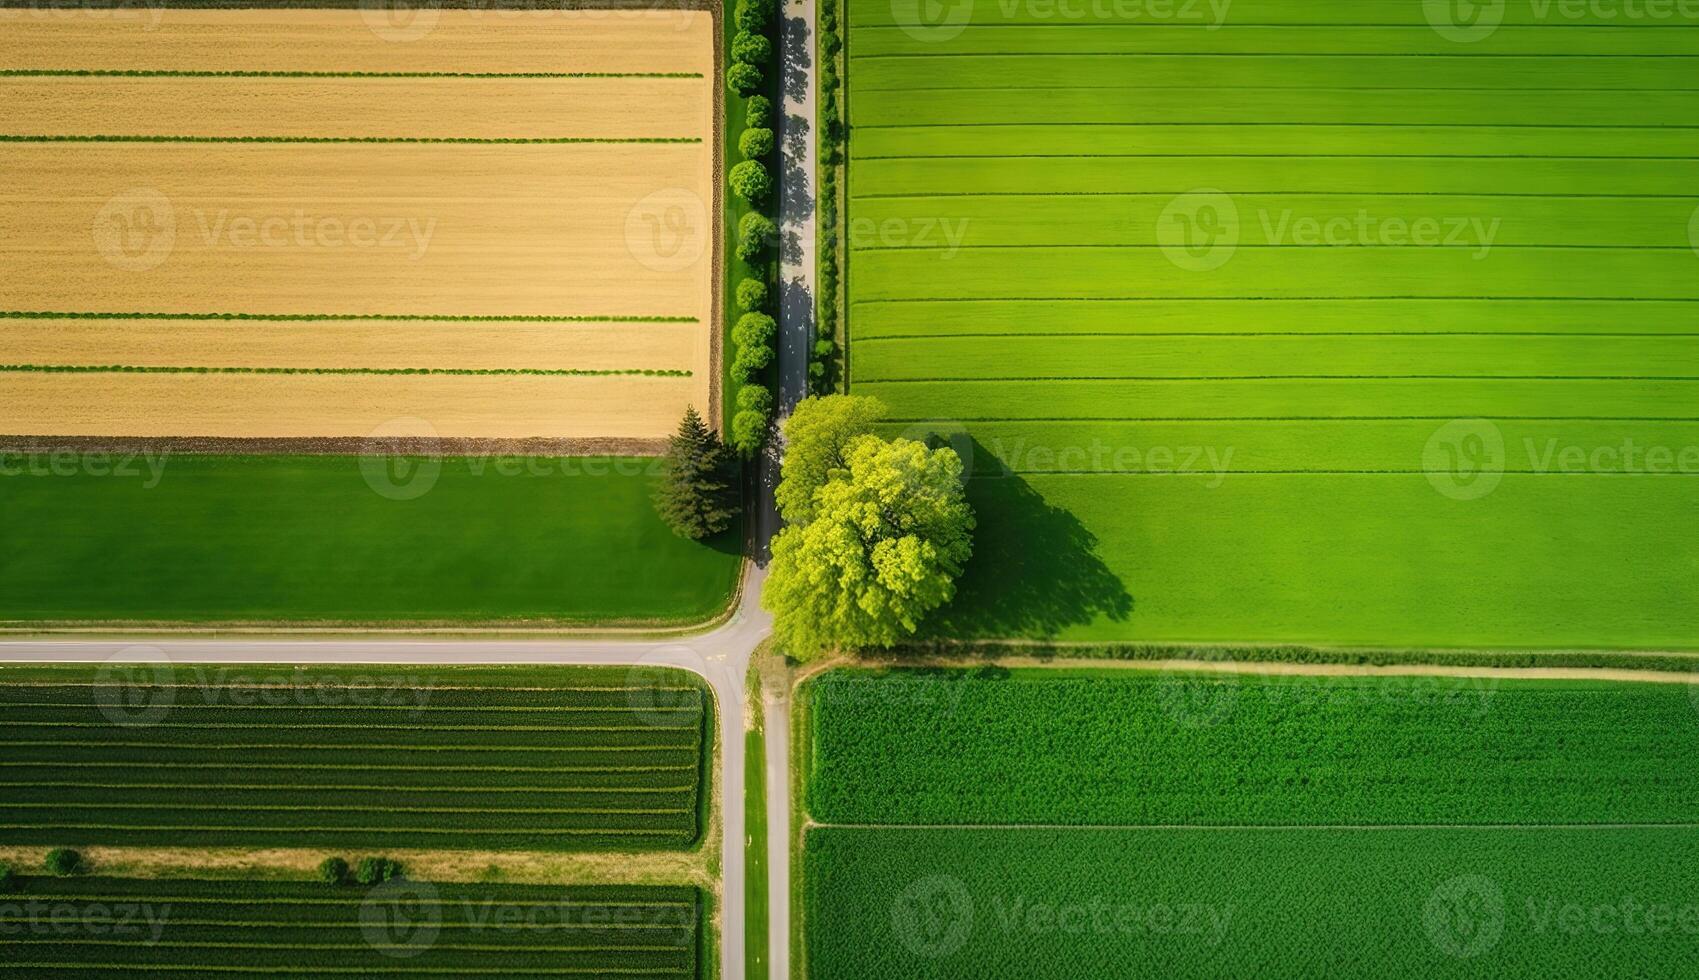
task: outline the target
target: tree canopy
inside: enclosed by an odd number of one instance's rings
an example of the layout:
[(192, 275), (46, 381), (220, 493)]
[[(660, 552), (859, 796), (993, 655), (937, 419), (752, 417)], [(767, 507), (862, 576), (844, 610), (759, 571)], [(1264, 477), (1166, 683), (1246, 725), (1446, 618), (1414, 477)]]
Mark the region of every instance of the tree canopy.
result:
[(831, 648), (886, 647), (914, 633), (927, 613), (954, 597), (955, 583), (971, 553), (974, 518), (965, 498), (962, 463), (954, 451), (904, 439), (887, 441), (865, 431), (883, 414), (883, 406), (873, 399), (831, 396), (803, 401), (785, 427), (787, 449), (779, 491), (781, 511), (791, 523), (773, 540), (770, 572), (761, 601), (775, 615), (775, 632), (788, 653), (803, 657)]
[(679, 536), (699, 540), (724, 531), (738, 514), (738, 501), (732, 460), (716, 433), (710, 429), (693, 406), (688, 409), (670, 443), (661, 478), (654, 495), (657, 513)]

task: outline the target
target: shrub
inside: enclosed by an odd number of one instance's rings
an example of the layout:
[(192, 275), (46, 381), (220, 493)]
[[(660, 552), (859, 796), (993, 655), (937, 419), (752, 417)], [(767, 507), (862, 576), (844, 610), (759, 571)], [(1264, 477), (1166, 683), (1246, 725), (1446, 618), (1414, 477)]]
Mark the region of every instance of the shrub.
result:
[(741, 454), (747, 458), (755, 455), (765, 440), (769, 422), (767, 413), (751, 410), (744, 410), (737, 413), (732, 420), (730, 443)]
[(765, 416), (770, 416), (773, 405), (773, 397), (771, 392), (767, 387), (759, 385), (747, 385), (739, 390), (736, 400), (737, 405), (740, 411), (758, 412)]
[(752, 65), (740, 63), (735, 63), (728, 67), (726, 74), (727, 87), (739, 96), (747, 96), (758, 90), (763, 85), (763, 75), (760, 69)]
[(752, 160), (768, 157), (775, 150), (775, 135), (773, 130), (768, 128), (748, 128), (740, 135), (738, 143), (740, 151), (745, 158)]
[(764, 310), (767, 305), (769, 294), (768, 286), (763, 282), (752, 278), (743, 278), (736, 287), (736, 299), (738, 307), (745, 312), (756, 312)]
[(319, 876), (324, 881), (331, 884), (343, 884), (349, 879), (350, 868), (348, 862), (341, 857), (334, 856), (325, 859), (318, 867)]
[(767, 346), (753, 346), (739, 349), (733, 363), (733, 371), (740, 381), (747, 382), (754, 378), (758, 373), (770, 364), (773, 358), (773, 349)]
[(729, 175), (729, 183), (734, 192), (750, 203), (757, 206), (765, 202), (772, 190), (772, 178), (765, 165), (755, 160), (745, 160), (731, 168)]
[(737, 255), (745, 261), (752, 262), (759, 258), (772, 243), (776, 241), (777, 228), (772, 220), (757, 212), (752, 212), (743, 216), (739, 223), (739, 234), (737, 248)]
[(775, 0), (738, 0), (735, 10), (735, 22), (740, 31), (752, 33), (763, 33), (769, 25), (775, 11)]
[(362, 857), (358, 863), (354, 875), (355, 881), (366, 886), (403, 877), (403, 868), (400, 863), (386, 857)]
[(763, 95), (752, 95), (747, 99), (745, 121), (746, 125), (750, 127), (764, 128), (769, 127), (772, 117), (773, 107), (770, 99)]
[(733, 340), (742, 348), (749, 348), (759, 346), (771, 346), (776, 330), (776, 322), (772, 316), (759, 312), (750, 312), (742, 315), (732, 329)]
[(62, 877), (76, 874), (84, 870), (84, 861), (82, 855), (77, 850), (66, 848), (55, 848), (46, 855), (45, 867), (51, 874)]
[(831, 358), (835, 352), (835, 344), (833, 340), (829, 339), (818, 339), (814, 345), (813, 352), (815, 359), (824, 360)]
[(768, 64), (772, 57), (772, 43), (765, 35), (741, 31), (734, 37), (731, 47), (732, 60), (739, 63), (760, 66)]
[(13, 887), (15, 879), (15, 873), (11, 864), (0, 862), (0, 891), (10, 891)]

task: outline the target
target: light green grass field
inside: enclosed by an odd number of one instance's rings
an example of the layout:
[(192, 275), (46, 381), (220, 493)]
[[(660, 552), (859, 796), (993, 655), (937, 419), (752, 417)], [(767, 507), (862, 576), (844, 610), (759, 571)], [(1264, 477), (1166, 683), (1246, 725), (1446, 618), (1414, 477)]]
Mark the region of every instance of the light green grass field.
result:
[(1699, 479), (1699, 126), (1699, 20), (1510, 2), (1499, 26), (1446, 23), (1447, 4), (1270, 0), (1164, 6), (973, 2), (927, 20), (924, 5), (852, 0), (850, 12), (849, 320), (853, 390), (891, 405), (890, 435), (945, 434), (972, 459), (979, 540), (958, 601), (933, 620), (941, 634), (1116, 641), (1691, 649), (1699, 644), (1699, 526), (1687, 518)]
[[(650, 500), (654, 459), (446, 458), (435, 468), (417, 459), (406, 474), (372, 475), (356, 457), (255, 457), (169, 455), (156, 478), (140, 459), (132, 476), (73, 471), (53, 476), (51, 461), (38, 461), (43, 476), (25, 472), (26, 461), (12, 457), (0, 484), (7, 547), (0, 554), (0, 622), (58, 620), (316, 620), (351, 621), (503, 620), (684, 622), (706, 620), (726, 605), (739, 572), (740, 534), (735, 529), (704, 545), (678, 538), (657, 518)], [(412, 500), (379, 493), (379, 488), (426, 489)]]

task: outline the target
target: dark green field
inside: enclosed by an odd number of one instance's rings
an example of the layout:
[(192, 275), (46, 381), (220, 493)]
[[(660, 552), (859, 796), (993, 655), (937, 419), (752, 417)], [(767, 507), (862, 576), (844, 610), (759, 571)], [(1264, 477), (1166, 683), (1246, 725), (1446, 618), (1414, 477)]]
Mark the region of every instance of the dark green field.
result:
[[(144, 459), (133, 462), (134, 475), (51, 475), (29, 475), (16, 455), (1, 459), (0, 502), (7, 546), (0, 555), (0, 621), (89, 620), (185, 621), (320, 620), (355, 622), (517, 620), (672, 623), (708, 619), (727, 604), (740, 568), (740, 532), (735, 529), (705, 545), (678, 538), (655, 516), (650, 498), (654, 459), (446, 458), (437, 469), (424, 460), (380, 461), (372, 472), (357, 457), (166, 456), (156, 481)], [(392, 499), (372, 486), (416, 490), (435, 472), (434, 483), (415, 499)]]
[(0, 893), (0, 955), (8, 978), (202, 978), (213, 975), (364, 976), (382, 975), (539, 977), (624, 976), (687, 980), (697, 976), (701, 898), (696, 889), (679, 887), (550, 887), (393, 883), (372, 889), (294, 882), (22, 878), (11, 892)]
[(1699, 832), (1691, 827), (1624, 829), (1202, 830), (1019, 830), (817, 829), (807, 836), (807, 957), (811, 980), (1084, 980), (1230, 977), (1516, 978), (1693, 976), (1699, 969)]
[(1086, 674), (1033, 670), (994, 680), (951, 673), (825, 673), (809, 685), (812, 750), (809, 806), (816, 820), (836, 824), (1308, 825), (1686, 823), (1699, 813), (1699, 770), (1685, 761), (1699, 756), (1699, 714), (1687, 685), (1401, 677), (1271, 678), (1161, 674), (1133, 669)]
[(700, 835), (706, 748), (711, 730), (711, 696), (700, 679), (683, 671), (642, 668), (467, 669), (342, 669), (139, 665), (134, 667), (0, 669), (0, 844), (455, 849), (534, 851), (679, 849), (694, 846)]
[(806, 832), (804, 932), (810, 980), (930, 980), (1241, 977), (1430, 977), (1687, 976), (1699, 969), (1699, 784), (1688, 761), (1699, 747), (1699, 706), (1687, 685), (1401, 677), (1240, 677), (1049, 669), (1025, 671), (828, 671), (805, 687), (808, 815), (820, 825)]

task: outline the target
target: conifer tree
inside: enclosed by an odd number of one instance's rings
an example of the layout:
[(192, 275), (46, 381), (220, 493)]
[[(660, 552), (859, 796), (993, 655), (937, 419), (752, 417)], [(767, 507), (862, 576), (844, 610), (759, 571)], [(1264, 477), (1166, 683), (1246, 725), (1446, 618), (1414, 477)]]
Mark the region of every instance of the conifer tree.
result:
[(657, 513), (679, 536), (699, 540), (725, 530), (739, 511), (731, 456), (716, 433), (710, 429), (693, 406), (688, 409), (670, 443), (661, 478), (654, 497)]

